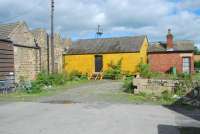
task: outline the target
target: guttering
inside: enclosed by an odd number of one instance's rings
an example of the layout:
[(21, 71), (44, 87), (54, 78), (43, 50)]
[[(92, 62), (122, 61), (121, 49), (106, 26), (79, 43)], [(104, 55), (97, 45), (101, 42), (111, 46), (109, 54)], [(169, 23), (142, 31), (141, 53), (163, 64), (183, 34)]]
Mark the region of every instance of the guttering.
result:
[(40, 49), (40, 47), (38, 46), (28, 46), (17, 44), (12, 44), (17, 47), (21, 47), (33, 49)]
[(186, 50), (188, 51), (162, 51), (152, 52), (148, 52), (148, 54), (159, 54), (172, 53), (193, 53), (195, 51), (191, 50)]
[(0, 41), (9, 42), (7, 43), (12, 43), (12, 41), (8, 39), (0, 39)]

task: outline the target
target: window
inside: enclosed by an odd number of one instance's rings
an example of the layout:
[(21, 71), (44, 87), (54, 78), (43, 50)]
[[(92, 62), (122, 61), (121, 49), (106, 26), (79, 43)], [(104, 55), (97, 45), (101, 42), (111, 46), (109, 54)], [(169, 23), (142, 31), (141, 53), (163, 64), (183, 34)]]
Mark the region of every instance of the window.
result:
[(190, 58), (188, 57), (183, 57), (183, 73), (190, 73)]

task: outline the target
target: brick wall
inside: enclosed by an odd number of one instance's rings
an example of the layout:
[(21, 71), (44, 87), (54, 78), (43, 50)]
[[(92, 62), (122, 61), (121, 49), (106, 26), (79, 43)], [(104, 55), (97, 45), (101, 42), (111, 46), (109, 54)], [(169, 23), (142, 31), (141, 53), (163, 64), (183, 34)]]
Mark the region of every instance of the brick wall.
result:
[(194, 60), (196, 61), (200, 61), (200, 55), (194, 55)]
[(160, 53), (155, 53), (153, 54), (149, 54), (148, 57), (150, 68), (152, 71), (157, 72), (165, 72), (170, 71), (168, 70), (172, 67), (176, 67), (178, 73), (181, 73), (182, 71), (182, 57), (190, 57), (191, 59), (191, 66), (190, 66), (192, 74), (194, 71), (194, 57), (192, 53), (187, 54), (181, 53), (164, 53), (166, 54)]

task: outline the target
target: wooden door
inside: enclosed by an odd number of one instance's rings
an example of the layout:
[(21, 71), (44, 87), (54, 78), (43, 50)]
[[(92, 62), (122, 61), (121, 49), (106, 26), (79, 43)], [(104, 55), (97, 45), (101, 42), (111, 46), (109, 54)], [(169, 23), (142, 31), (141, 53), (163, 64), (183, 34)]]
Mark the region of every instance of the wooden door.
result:
[(101, 71), (103, 67), (103, 59), (102, 55), (96, 55), (95, 58), (95, 72), (101, 72)]

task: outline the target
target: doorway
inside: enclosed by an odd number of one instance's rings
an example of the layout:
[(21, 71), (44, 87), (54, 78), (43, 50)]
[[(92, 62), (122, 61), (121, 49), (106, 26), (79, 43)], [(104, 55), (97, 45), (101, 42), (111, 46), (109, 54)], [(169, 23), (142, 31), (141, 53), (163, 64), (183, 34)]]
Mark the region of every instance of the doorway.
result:
[(103, 56), (101, 55), (95, 55), (95, 72), (101, 72), (103, 67)]

